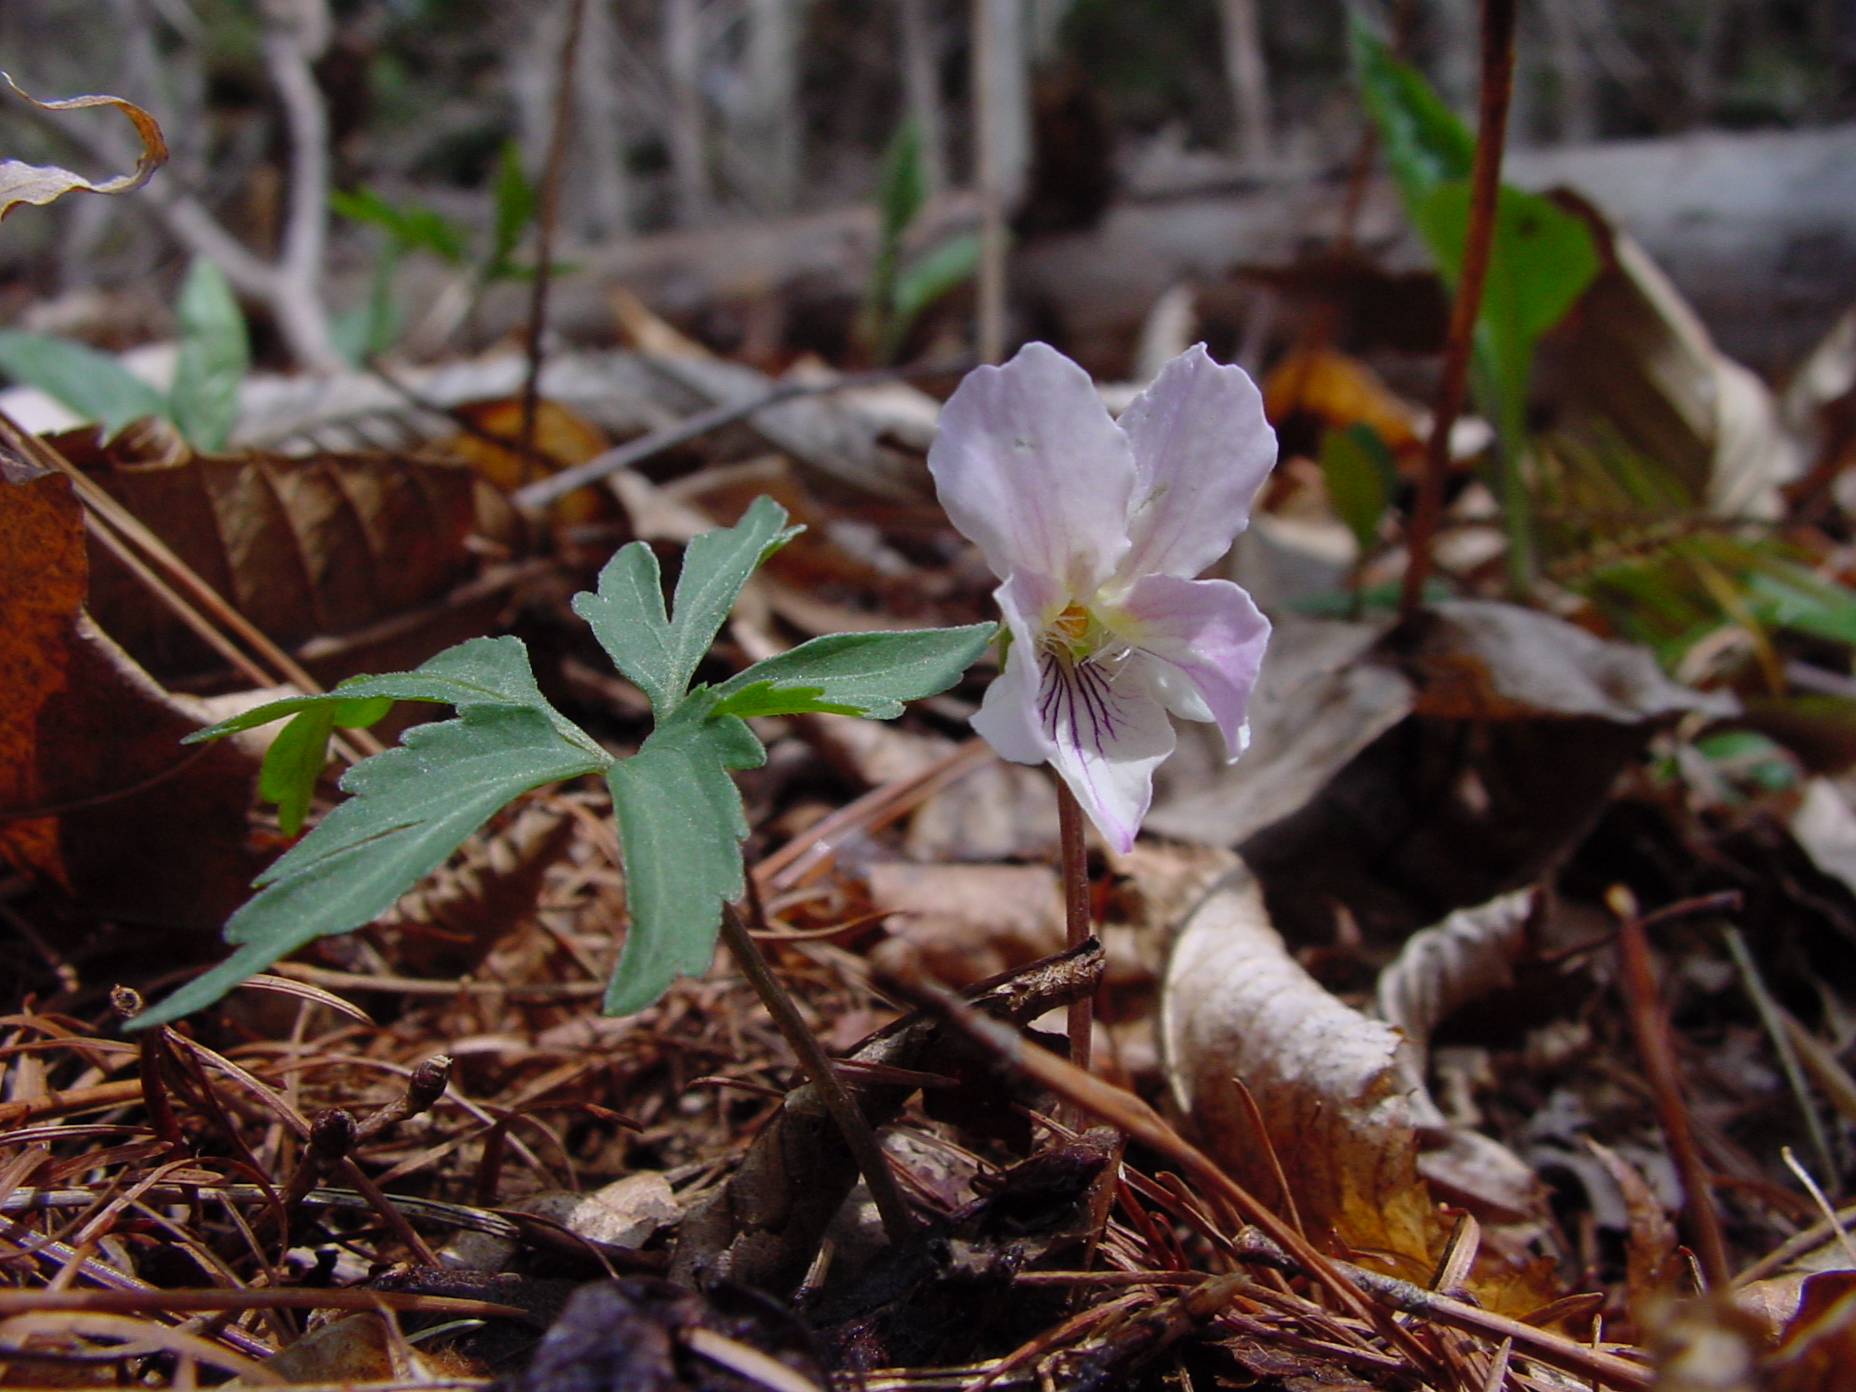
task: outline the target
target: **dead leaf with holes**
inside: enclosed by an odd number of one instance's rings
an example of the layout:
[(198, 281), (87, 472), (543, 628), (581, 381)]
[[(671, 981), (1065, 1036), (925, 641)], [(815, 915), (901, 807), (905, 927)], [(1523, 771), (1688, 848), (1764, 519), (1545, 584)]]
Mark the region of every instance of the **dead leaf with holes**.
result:
[(100, 94), (45, 101), (35, 99), (19, 88), (8, 74), (0, 73), (0, 77), (14, 96), (43, 111), (66, 111), (110, 105), (122, 111), (135, 126), (143, 148), (132, 172), (98, 182), (58, 166), (36, 166), (13, 160), (0, 160), (0, 220), (19, 204), (47, 205), (68, 192), (79, 191), (113, 195), (141, 187), (168, 158), (168, 151), (158, 123), (144, 110), (121, 98)]
[(17, 867), (58, 886), (102, 915), (185, 927), (216, 928), (244, 898), (261, 860), (247, 844), (247, 815), (257, 762), (231, 741), (185, 749), (178, 741), (203, 723), (200, 712), (162, 688), (90, 620), (83, 607), (87, 575), (83, 512), (68, 480), (54, 474), (0, 483), (0, 852)]

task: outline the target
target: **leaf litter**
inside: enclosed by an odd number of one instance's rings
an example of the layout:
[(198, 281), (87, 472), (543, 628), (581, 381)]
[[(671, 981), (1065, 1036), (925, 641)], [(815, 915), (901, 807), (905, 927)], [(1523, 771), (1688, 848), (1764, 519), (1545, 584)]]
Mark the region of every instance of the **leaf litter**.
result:
[[(1266, 666), (1249, 755), (1231, 771), (1188, 748), (1165, 773), (1152, 837), (1091, 861), (1102, 953), (1054, 958), (1053, 813), (1034, 784), (961, 741), (979, 684), (960, 686), (868, 736), (826, 710), (753, 717), (769, 759), (739, 779), (766, 944), (882, 1133), (921, 1226), (917, 1241), (889, 1245), (843, 1147), (763, 1009), (730, 971), (698, 971), (638, 1015), (593, 1015), (622, 938), (624, 882), (607, 789), (587, 778), (535, 792), (467, 840), (413, 893), (380, 893), (361, 933), (321, 940), (186, 1025), (116, 1035), (109, 987), (159, 993), (198, 974), (210, 941), (121, 896), (156, 883), (121, 830), (85, 835), (116, 873), (69, 878), (19, 852), (34, 821), (7, 820), (15, 876), (0, 884), (21, 1004), (3, 1020), (0, 1345), (6, 1380), (183, 1385), (215, 1368), (246, 1384), (565, 1387), (590, 1372), (644, 1386), (820, 1388), (853, 1371), (866, 1387), (1157, 1385), (1167, 1377), (1284, 1387), (1650, 1386), (1678, 1387), (1698, 1348), (1778, 1389), (1828, 1387), (1853, 1328), (1840, 1243), (1775, 1160), (1809, 1107), (1844, 1158), (1852, 1119), (1834, 1109), (1856, 905), (1837, 873), (1849, 798), (1835, 768), (1732, 762), (1707, 733), (1734, 718), (1733, 681), (1685, 686), (1572, 601), (1564, 619), (1484, 599), (1442, 604), (1421, 624), (1289, 617)], [(976, 621), (989, 583), (922, 500), (923, 396), (795, 400), (618, 474), (598, 509), (549, 516), (559, 547), (538, 557), (516, 527), (490, 553), (475, 509), (377, 610), (344, 610), (311, 579), (300, 622), (261, 624), (297, 654), (424, 607), (459, 622), (458, 591), (500, 564), (532, 567), (479, 602), (538, 654), (534, 678), (609, 750), (635, 748), (668, 677), (649, 661), (612, 678), (564, 602), (630, 534), (653, 538), (653, 562), (770, 492), (814, 531), (755, 580), (718, 635), (664, 660), (717, 681), (828, 630)], [(448, 519), (479, 489), (460, 465), (414, 455), (188, 458), (133, 435), (57, 442), (182, 554), (216, 530), (162, 515), (146, 476), (214, 498), (220, 544), (257, 525), (288, 527), (310, 571), (339, 584), (341, 550), (292, 470), (343, 496), (377, 559), (435, 540), (365, 494), (440, 470)], [(1648, 928), (1689, 1115), (1744, 1283), (1734, 1304), (1699, 1302), (1655, 1084), (1628, 1030), (1607, 890), (1624, 882), (1642, 904), (1706, 903)], [(718, 403), (752, 404), (771, 382), (621, 305), (642, 410), (579, 418), (573, 456)], [(80, 513), (62, 503), (62, 562), (33, 566), (10, 603), (65, 575), (36, 637), (9, 621), (14, 756), (45, 738), (28, 717), (56, 695), (103, 725), (106, 706), (32, 665), (83, 626), (70, 548)], [(1016, 1051), (930, 983), (962, 985), (1024, 1028), (1080, 990), (1100, 1001), (1096, 1078)], [(179, 822), (168, 869), (202, 886), (203, 856), (282, 850), (281, 828), (250, 806), (252, 758), (238, 764), (235, 827), (220, 835), (163, 800), (140, 823)], [(1813, 1081), (1794, 1091), (1718, 927), (1759, 925), (1751, 951)], [(1771, 494), (1722, 429), (1694, 498)], [(135, 654), (172, 685), (220, 697), (204, 651), (163, 667), (155, 643)], [(423, 449), (455, 425), (427, 402), (393, 426)], [(115, 677), (164, 712), (188, 709), (120, 654)], [(485, 447), (476, 476), (503, 493), (537, 479)], [(406, 625), (396, 635), (411, 669), (455, 637)], [(1686, 341), (1658, 370), (1719, 375), (1708, 345)], [(1397, 402), (1355, 390), (1327, 407), (1384, 423)], [(6, 525), (35, 517), (19, 488), (8, 466)], [(276, 585), (209, 573), (241, 602)], [(1120, 1131), (1076, 1127), (1061, 1098)], [(326, 781), (308, 807), (334, 818)]]

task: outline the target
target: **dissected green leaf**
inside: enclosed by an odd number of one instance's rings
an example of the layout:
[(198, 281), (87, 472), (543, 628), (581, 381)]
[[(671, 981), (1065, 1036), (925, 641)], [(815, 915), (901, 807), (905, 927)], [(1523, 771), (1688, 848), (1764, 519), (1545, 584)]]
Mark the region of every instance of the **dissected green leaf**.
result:
[[(200, 742), (269, 723), (319, 705), (335, 704), (343, 715), (359, 716), (363, 700), (414, 700), (451, 704), (462, 710), (480, 707), (515, 706), (536, 710), (552, 721), (562, 737), (594, 753), (600, 746), (552, 708), (535, 683), (521, 639), (506, 637), (473, 639), (441, 652), (413, 672), (358, 676), (344, 681), (328, 693), (289, 697), (270, 702), (194, 733), (185, 742)], [(336, 719), (337, 725), (366, 725), (373, 720)]]
[(1396, 479), (1395, 461), (1376, 430), (1366, 422), (1358, 422), (1344, 430), (1329, 429), (1321, 438), (1320, 461), (1330, 502), (1354, 535), (1363, 556), (1372, 549)]
[(167, 404), (155, 389), (131, 374), (114, 358), (64, 338), (21, 330), (0, 330), (0, 369), (17, 382), (38, 388), (83, 418), (100, 424), (108, 436), (139, 417), (166, 415)]
[(194, 449), (210, 453), (222, 449), (238, 419), (240, 388), (251, 362), (244, 316), (222, 271), (209, 258), (194, 257), (176, 304), (179, 343), (173, 383), (169, 396), (170, 417)]
[(300, 829), (316, 787), (329, 758), (328, 745), (334, 728), (365, 728), (379, 721), (391, 708), (393, 701), (384, 698), (323, 701), (297, 712), (267, 748), (259, 777), (259, 796), (278, 805), (280, 827), (285, 836), (295, 836)]
[(1417, 70), (1394, 55), (1389, 45), (1356, 16), (1350, 24), (1350, 42), (1366, 105), (1377, 127), (1388, 165), (1408, 211), (1440, 183), (1469, 176), (1473, 164), (1475, 139), (1469, 127), (1449, 108)]
[(824, 701), (824, 688), (817, 686), (778, 686), (770, 681), (759, 681), (735, 691), (716, 705), (716, 713), (742, 718), (812, 713), (836, 714), (859, 716), (865, 714), (859, 707)]
[(227, 940), (241, 945), (230, 958), (136, 1019), (135, 1028), (171, 1020), (211, 1003), (241, 981), (317, 937), (345, 932), (371, 921), (453, 853), (465, 838), (509, 801), (530, 788), (606, 768), (609, 759), (565, 738), (544, 712), (524, 706), (488, 705), (463, 708), (456, 719), (412, 727), (400, 746), (357, 764), (344, 776), (341, 787), (351, 795), (255, 881), (261, 891), (226, 924)]
[(687, 545), (670, 615), (666, 616), (658, 563), (648, 546), (635, 542), (621, 549), (601, 572), (596, 593), (582, 592), (573, 599), (574, 611), (587, 621), (621, 673), (645, 691), (660, 722), (677, 709), (697, 668), (750, 575), (767, 556), (801, 530), (785, 527), (785, 510), (765, 496), (757, 498), (737, 525), (701, 533)]
[(744, 876), (740, 843), (749, 831), (740, 796), (728, 770), (755, 767), (766, 760), (765, 749), (741, 721), (730, 715), (715, 716), (709, 693), (698, 693), (655, 730), (635, 756), (613, 764), (608, 771), (625, 872), (630, 927), (602, 1007), (609, 1016), (634, 1012), (654, 1003), (680, 974), (699, 974), (708, 968), (720, 924), (722, 903), (742, 895)]
[[(754, 665), (714, 689), (719, 708), (739, 714), (773, 715), (835, 708), (870, 718), (889, 719), (901, 714), (903, 702), (938, 693), (953, 685), (994, 639), (997, 625), (981, 624), (955, 628), (825, 635)], [(795, 703), (789, 707), (778, 704), (782, 691)], [(745, 709), (739, 703), (752, 692), (753, 708)]]

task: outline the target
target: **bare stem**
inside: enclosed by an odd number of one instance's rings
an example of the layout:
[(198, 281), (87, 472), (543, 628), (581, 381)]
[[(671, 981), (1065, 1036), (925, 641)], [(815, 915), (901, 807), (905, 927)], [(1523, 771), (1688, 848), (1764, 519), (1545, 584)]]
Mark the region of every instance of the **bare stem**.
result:
[[(1424, 585), (1431, 568), (1431, 543), (1441, 512), (1443, 492), (1450, 468), (1450, 436), (1464, 404), (1471, 349), (1490, 257), (1514, 61), (1516, 22), (1516, 0), (1482, 0), (1481, 75), (1476, 152), (1472, 169), (1469, 217), (1462, 263), (1447, 335), (1443, 371), (1433, 410), (1433, 423), (1426, 447), (1425, 470), (1408, 532), (1407, 559), (1400, 601), (1400, 618), (1409, 618), (1422, 607)], [(1517, 442), (1504, 442), (1511, 450)]]
[(873, 1196), (890, 1242), (901, 1245), (916, 1234), (916, 1223), (872, 1130), (829, 1057), (801, 1015), (793, 999), (775, 975), (760, 948), (733, 904), (723, 903), (722, 938), (796, 1056), (809, 1081), (818, 1088)]
[[(1074, 794), (1063, 780), (1057, 777), (1061, 864), (1066, 926), (1066, 948), (1074, 949), (1091, 937), (1090, 894), (1083, 815)], [(1088, 1071), (1092, 1059), (1093, 997), (1085, 994), (1069, 1004), (1066, 1017), (1070, 1059), (1077, 1068)]]
[(535, 262), (526, 335), (527, 370), (521, 400), (521, 452), (525, 461), (533, 458), (540, 375), (544, 358), (543, 348), (554, 236), (559, 214), (560, 193), (574, 104), (573, 75), (585, 10), (585, 0), (569, 0), (569, 18), (560, 53), (550, 142), (538, 200)]
[(1657, 988), (1643, 918), (1626, 911), (1618, 936), (1622, 982), (1631, 1024), (1664, 1136), (1684, 1188), (1684, 1213), (1702, 1271), (1711, 1289), (1726, 1290), (1731, 1280), (1723, 1234), (1715, 1207), (1709, 1175), (1700, 1155), (1683, 1092), (1669, 1023)]

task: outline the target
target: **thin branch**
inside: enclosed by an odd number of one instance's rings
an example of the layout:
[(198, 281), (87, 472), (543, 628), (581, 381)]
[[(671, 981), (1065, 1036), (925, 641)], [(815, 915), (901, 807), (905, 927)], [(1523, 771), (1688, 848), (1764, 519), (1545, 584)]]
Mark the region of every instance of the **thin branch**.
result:
[(569, 0), (568, 24), (559, 55), (552, 125), (547, 156), (539, 192), (535, 261), (526, 334), (527, 369), (521, 398), (520, 437), (523, 460), (533, 460), (540, 377), (543, 364), (548, 292), (552, 273), (554, 239), (559, 216), (560, 193), (574, 104), (574, 70), (585, 13), (585, 0)]
[(1422, 607), (1424, 586), (1431, 569), (1431, 543), (1442, 509), (1442, 499), (1451, 464), (1450, 437), (1464, 404), (1468, 370), (1492, 243), (1515, 54), (1516, 0), (1482, 0), (1482, 66), (1476, 151), (1472, 169), (1469, 217), (1461, 269), (1447, 335), (1443, 371), (1433, 411), (1432, 428), (1426, 445), (1425, 470), (1407, 536), (1407, 562), (1400, 599), (1400, 618), (1410, 618)]

